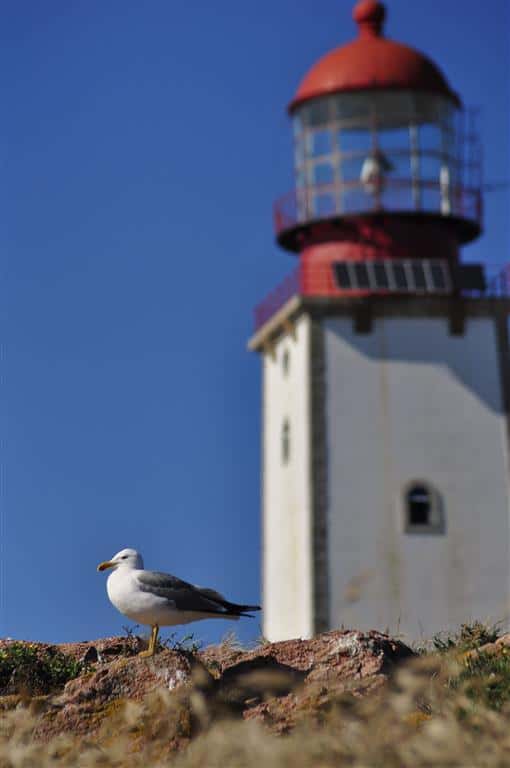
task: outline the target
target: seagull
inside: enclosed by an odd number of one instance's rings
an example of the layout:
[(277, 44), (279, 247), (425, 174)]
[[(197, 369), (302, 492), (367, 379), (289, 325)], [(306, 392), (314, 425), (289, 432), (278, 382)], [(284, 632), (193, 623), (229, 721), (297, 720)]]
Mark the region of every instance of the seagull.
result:
[(137, 623), (151, 626), (151, 635), (148, 649), (139, 655), (146, 657), (154, 656), (160, 626), (173, 626), (210, 618), (218, 618), (238, 620), (242, 616), (250, 616), (249, 611), (259, 611), (261, 606), (236, 604), (226, 600), (221, 594), (214, 590), (193, 585), (169, 574), (144, 569), (143, 557), (135, 549), (127, 548), (120, 551), (109, 560), (100, 563), (97, 567), (98, 571), (113, 569), (107, 580), (107, 594), (112, 604), (123, 614)]

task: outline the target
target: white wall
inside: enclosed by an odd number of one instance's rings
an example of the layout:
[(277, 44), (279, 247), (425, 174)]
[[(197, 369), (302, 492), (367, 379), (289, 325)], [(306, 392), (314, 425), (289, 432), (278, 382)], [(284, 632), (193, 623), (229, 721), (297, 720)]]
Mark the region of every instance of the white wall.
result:
[[(502, 411), (495, 329), (491, 318), (468, 318), (465, 336), (449, 336), (446, 318), (378, 318), (370, 335), (355, 335), (350, 317), (325, 319), (326, 390), (329, 502), (328, 512), (332, 626), (351, 625), (361, 628), (378, 627), (418, 638), (474, 618), (504, 619), (509, 613), (509, 527), (508, 464), (505, 420)], [(429, 481), (441, 493), (446, 517), (445, 535), (406, 534), (403, 530), (401, 501), (403, 488), (413, 479)]]
[[(276, 346), (274, 361), (269, 353), (263, 355), (263, 609), (264, 636), (271, 640), (278, 640), (311, 636), (313, 624), (312, 613), (311, 513), (310, 458), (310, 320), (303, 314), (297, 323), (295, 340), (290, 334), (283, 337)], [(285, 418), (290, 424), (290, 460), (285, 466), (282, 462), (281, 431)], [(282, 360), (285, 349), (289, 354), (289, 369), (286, 376), (283, 370)]]

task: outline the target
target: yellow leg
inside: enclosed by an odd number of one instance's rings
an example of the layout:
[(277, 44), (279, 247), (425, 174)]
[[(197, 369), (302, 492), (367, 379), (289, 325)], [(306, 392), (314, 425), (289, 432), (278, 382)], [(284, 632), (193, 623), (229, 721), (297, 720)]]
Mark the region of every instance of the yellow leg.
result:
[(152, 654), (155, 654), (156, 650), (158, 635), (159, 631), (159, 627), (158, 625), (154, 625), (152, 629), (151, 639), (152, 641)]
[(157, 640), (159, 629), (159, 625), (153, 625), (151, 629), (151, 636), (149, 641), (149, 645), (147, 650), (143, 651), (138, 655), (141, 657), (152, 657), (155, 653)]

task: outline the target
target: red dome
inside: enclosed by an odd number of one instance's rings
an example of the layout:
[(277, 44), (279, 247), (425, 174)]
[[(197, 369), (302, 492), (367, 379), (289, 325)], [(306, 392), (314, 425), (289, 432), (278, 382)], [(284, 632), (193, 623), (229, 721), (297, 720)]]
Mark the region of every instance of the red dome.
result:
[(460, 107), (460, 99), (450, 87), (445, 77), (436, 65), (425, 55), (405, 45), (384, 38), (382, 28), (386, 13), (384, 4), (375, 0), (360, 0), (353, 10), (353, 17), (359, 28), (359, 35), (357, 39), (328, 53), (315, 64), (303, 79), (289, 108), (291, 112), (302, 103), (321, 96), (334, 93), (372, 89), (402, 89), (440, 93), (449, 98)]

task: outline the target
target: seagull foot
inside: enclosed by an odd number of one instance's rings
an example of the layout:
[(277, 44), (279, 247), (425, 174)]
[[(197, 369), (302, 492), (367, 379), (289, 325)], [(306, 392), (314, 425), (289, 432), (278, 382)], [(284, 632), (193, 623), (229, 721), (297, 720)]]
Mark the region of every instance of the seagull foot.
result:
[(157, 639), (159, 628), (156, 624), (151, 627), (151, 635), (147, 649), (139, 653), (139, 657), (146, 658), (152, 657), (155, 654), (157, 645)]
[(148, 650), (141, 651), (138, 655), (138, 657), (143, 658), (147, 658), (151, 657), (155, 655), (155, 651), (152, 649), (146, 649)]

